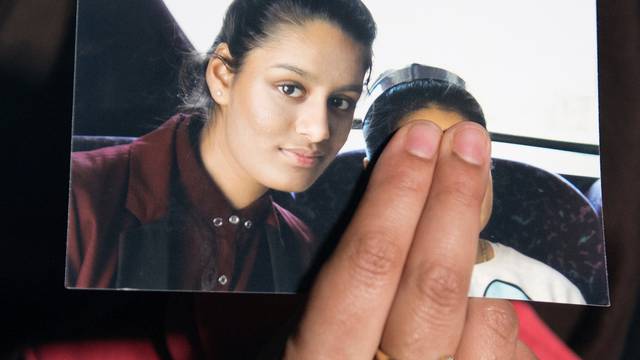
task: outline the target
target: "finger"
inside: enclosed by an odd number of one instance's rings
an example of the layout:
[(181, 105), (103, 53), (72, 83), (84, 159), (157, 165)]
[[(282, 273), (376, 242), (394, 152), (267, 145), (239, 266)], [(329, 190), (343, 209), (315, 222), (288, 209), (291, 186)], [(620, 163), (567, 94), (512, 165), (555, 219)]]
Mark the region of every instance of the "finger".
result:
[(507, 300), (484, 299), (469, 299), (468, 313), (461, 342), (456, 355), (459, 359), (515, 359), (518, 337), (518, 319), (512, 304)]
[(401, 359), (435, 359), (455, 353), (462, 331), (465, 319), (469, 281), (476, 254), (480, 223), (480, 209), (488, 181), (490, 144), (486, 131), (475, 123), (463, 122), (449, 129), (443, 136), (437, 165), (427, 203), (417, 228), (416, 233), (382, 339), (381, 348), (392, 356)]
[(375, 168), (364, 196), (354, 217), (335, 251), (320, 273), (312, 290), (308, 306), (297, 334), (290, 338), (287, 347), (287, 355), (291, 358), (301, 358), (310, 353), (319, 358), (372, 358), (378, 346), (385, 320), (394, 295), (412, 238), (429, 190), (441, 134), (438, 126), (428, 122), (422, 122), (400, 129), (387, 145)]

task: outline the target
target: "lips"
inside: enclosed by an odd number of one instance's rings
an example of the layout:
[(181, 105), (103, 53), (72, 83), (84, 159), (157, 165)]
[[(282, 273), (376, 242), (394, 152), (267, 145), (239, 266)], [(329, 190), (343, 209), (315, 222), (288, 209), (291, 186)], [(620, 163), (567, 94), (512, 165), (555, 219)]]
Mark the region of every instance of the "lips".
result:
[(291, 162), (296, 166), (307, 168), (315, 167), (325, 155), (319, 151), (311, 151), (306, 149), (292, 148), (280, 148), (281, 153)]

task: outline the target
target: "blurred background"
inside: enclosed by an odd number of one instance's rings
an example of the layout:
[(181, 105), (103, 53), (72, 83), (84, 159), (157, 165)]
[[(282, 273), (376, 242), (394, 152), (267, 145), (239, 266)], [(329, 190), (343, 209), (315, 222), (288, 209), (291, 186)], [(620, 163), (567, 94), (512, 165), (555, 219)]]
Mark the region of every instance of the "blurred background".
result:
[[(63, 288), (70, 142), (73, 107), (73, 86), (76, 16), (76, 2), (69, 0), (3, 0), (0, 4), (0, 93), (4, 157), (10, 165), (2, 171), (6, 180), (2, 198), (3, 228), (9, 230), (1, 241), (0, 282), (0, 320), (5, 331), (0, 351), (0, 358), (15, 356), (21, 347), (68, 339), (114, 336), (161, 327), (163, 320), (160, 316), (170, 301), (180, 301), (180, 295), (149, 293), (127, 293), (84, 291), (68, 291)], [(608, 308), (576, 307), (564, 305), (539, 304), (535, 307), (553, 329), (580, 355), (589, 359), (616, 358), (640, 358), (640, 315), (637, 307), (640, 285), (640, 224), (640, 65), (640, 5), (637, 0), (602, 0), (597, 3), (598, 27), (598, 67), (600, 134), (605, 225), (612, 306)], [(281, 325), (304, 300), (299, 296), (259, 296), (211, 294), (220, 308), (220, 336), (244, 345), (264, 342), (264, 329)], [(138, 31), (175, 31), (155, 25), (160, 7), (149, 6), (149, 1), (133, 0), (128, 4), (130, 16), (138, 21)], [(159, 80), (152, 70), (131, 81)], [(222, 326), (232, 321), (231, 313), (238, 329), (223, 334)], [(131, 49), (132, 54), (143, 53), (145, 49)], [(243, 321), (251, 322), (251, 327), (241, 327)], [(552, 21), (562, 23), (562, 18), (551, 17)], [(170, 57), (159, 60), (176, 61)], [(82, 109), (90, 115), (92, 109)]]

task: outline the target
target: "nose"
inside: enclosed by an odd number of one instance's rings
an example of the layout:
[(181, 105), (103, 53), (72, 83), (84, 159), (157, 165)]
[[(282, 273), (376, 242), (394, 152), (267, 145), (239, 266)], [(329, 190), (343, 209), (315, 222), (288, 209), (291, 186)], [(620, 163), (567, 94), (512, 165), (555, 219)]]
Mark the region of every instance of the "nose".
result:
[(302, 107), (296, 122), (296, 132), (301, 135), (307, 138), (309, 142), (318, 143), (329, 139), (331, 134), (329, 123), (329, 114), (327, 106), (327, 100), (321, 99), (314, 101), (310, 99), (307, 106)]

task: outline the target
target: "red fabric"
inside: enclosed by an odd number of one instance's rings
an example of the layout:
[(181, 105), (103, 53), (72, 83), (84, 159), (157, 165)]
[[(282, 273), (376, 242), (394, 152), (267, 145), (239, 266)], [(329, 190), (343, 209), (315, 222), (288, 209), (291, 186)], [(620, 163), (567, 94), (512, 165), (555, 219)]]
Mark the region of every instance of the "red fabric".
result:
[(68, 236), (67, 245), (67, 286), (82, 288), (105, 288), (114, 287), (117, 264), (118, 238), (123, 231), (158, 220), (167, 213), (170, 176), (167, 165), (172, 163), (171, 147), (174, 130), (179, 118), (175, 117), (158, 129), (133, 144), (104, 148), (97, 151), (74, 153), (72, 157)]
[[(100, 360), (117, 360), (162, 359), (152, 341), (148, 339), (111, 339), (109, 340), (96, 340), (73, 342), (65, 342), (43, 345), (25, 351), (23, 355), (25, 360), (71, 360), (75, 359)], [(167, 337), (171, 358), (175, 360), (184, 360), (196, 358), (189, 343), (184, 336), (178, 335), (173, 335)]]
[(548, 359), (553, 360), (575, 360), (579, 358), (556, 334), (552, 332), (548, 326), (540, 319), (531, 305), (525, 302), (512, 301), (520, 322), (519, 339), (531, 349), (540, 360)]
[[(234, 353), (232, 349), (211, 348), (208, 344), (200, 344), (199, 340), (212, 340), (218, 347), (226, 345), (221, 340), (225, 335), (221, 333), (220, 321), (225, 311), (221, 309), (207, 308), (207, 299), (203, 298), (199, 307), (203, 311), (192, 314), (173, 308), (169, 317), (181, 317), (177, 320), (181, 325), (182, 329), (166, 336), (164, 345), (173, 359), (216, 358), (215, 353)], [(24, 353), (26, 360), (47, 359), (63, 359), (67, 360), (80, 359), (95, 360), (126, 359), (161, 359), (162, 357), (151, 338), (140, 338), (136, 339), (123, 339), (64, 342), (43, 345), (29, 349)], [(519, 339), (524, 343), (542, 360), (548, 359), (559, 360), (573, 360), (580, 359), (540, 319), (531, 306), (525, 302), (513, 302), (520, 322)], [(236, 339), (237, 345), (243, 343), (243, 337), (247, 337), (245, 342), (255, 345), (257, 338), (268, 339), (276, 329), (269, 329), (267, 325), (274, 322), (265, 322), (265, 326), (253, 318), (251, 331), (246, 328), (234, 328), (234, 324), (228, 324)], [(187, 334), (196, 329), (198, 340), (190, 341)], [(184, 317), (193, 316), (198, 323), (196, 327)], [(238, 326), (247, 322), (240, 317)], [(258, 328), (261, 334), (254, 333)], [(276, 312), (276, 316), (282, 312)]]
[(155, 350), (151, 342), (143, 340), (102, 340), (78, 342), (60, 343), (39, 346), (39, 347), (25, 351), (24, 356), (25, 360), (38, 360), (42, 359), (51, 360), (69, 360), (76, 359), (99, 360), (115, 360), (158, 359), (158, 355)]

